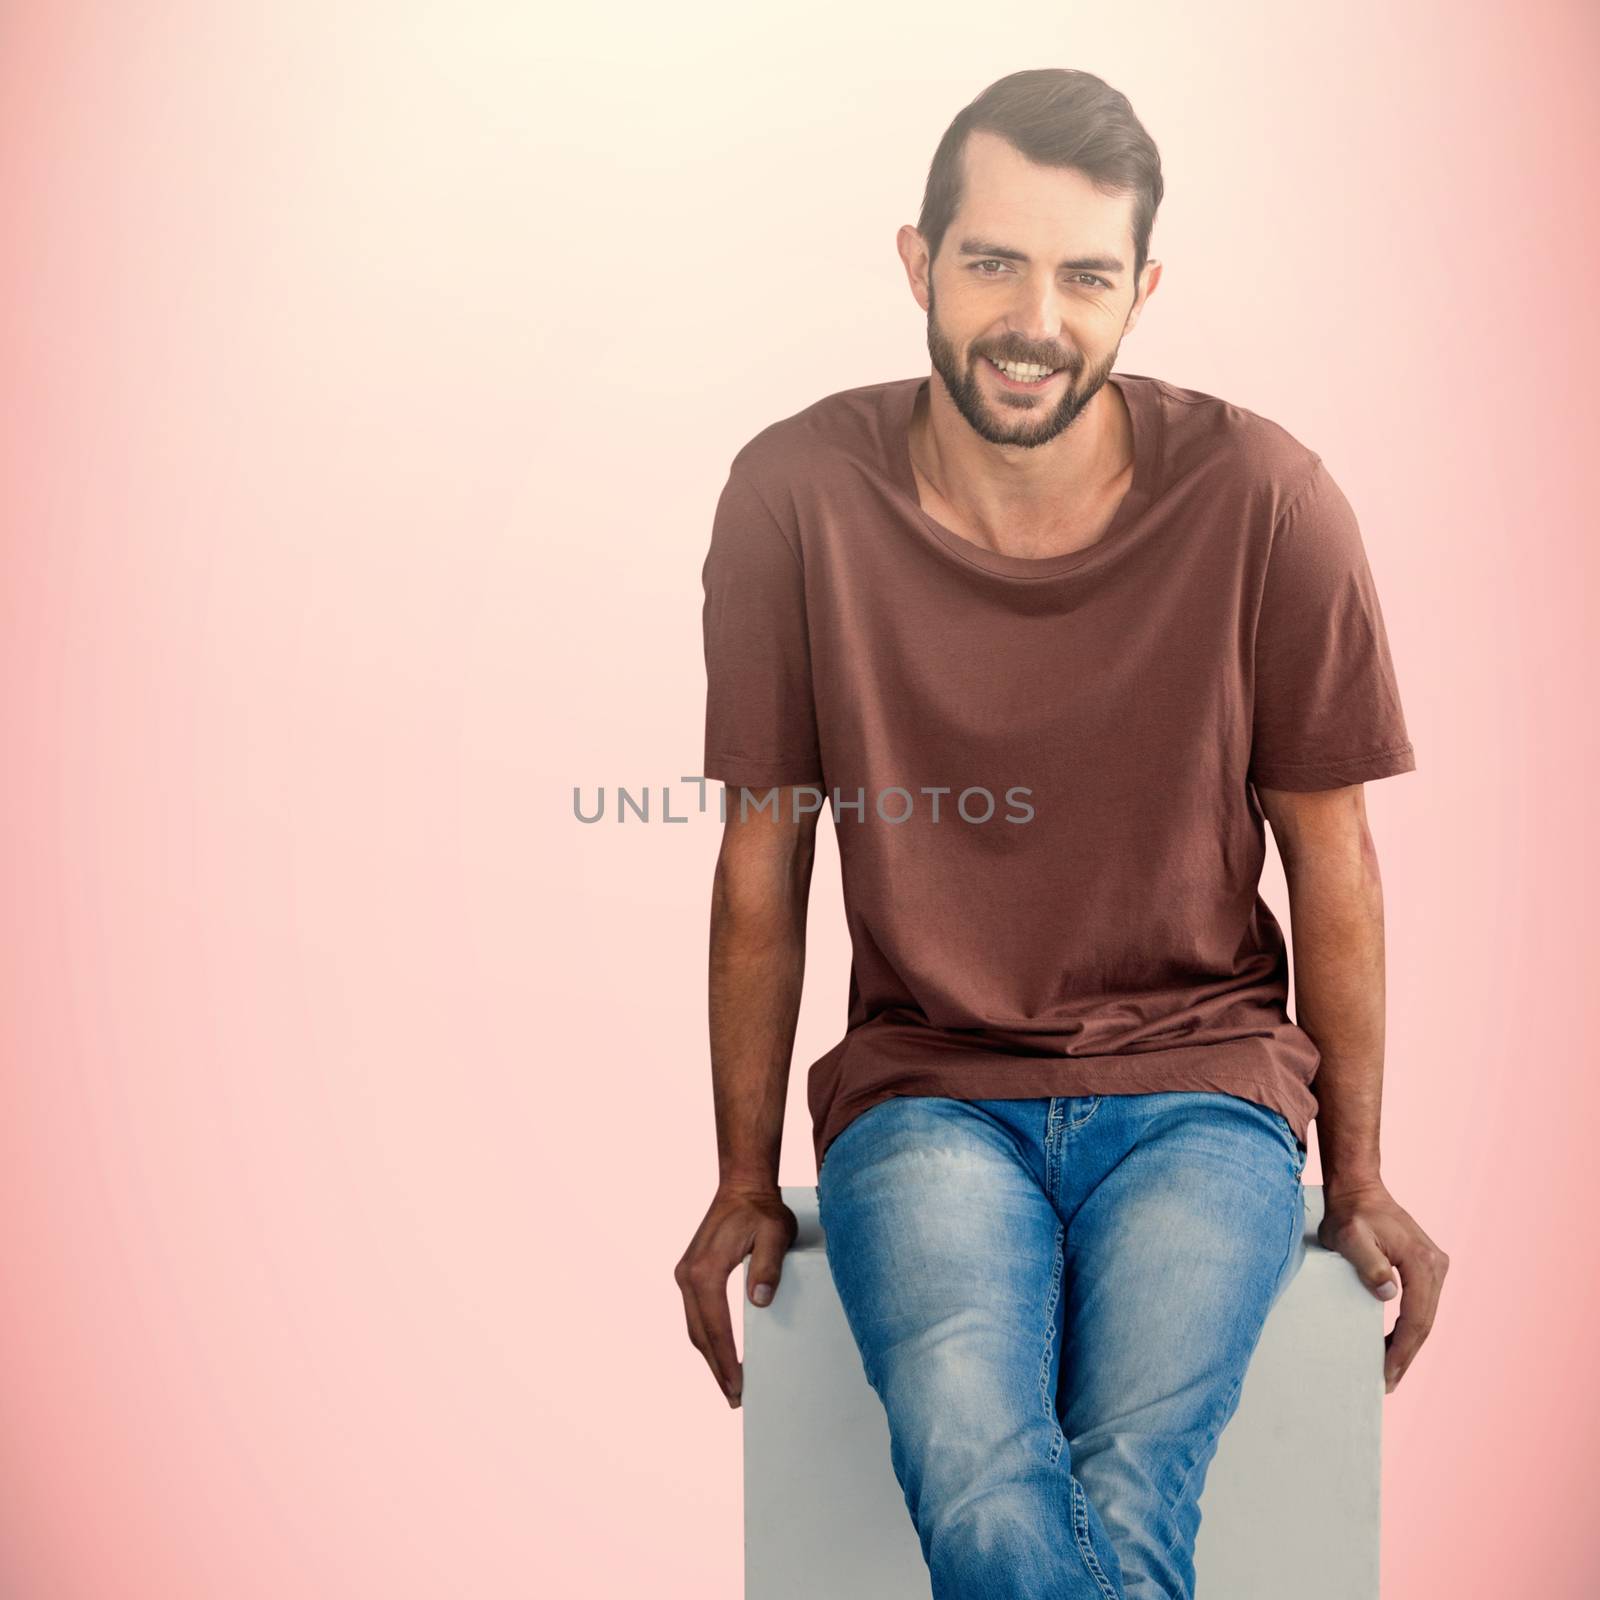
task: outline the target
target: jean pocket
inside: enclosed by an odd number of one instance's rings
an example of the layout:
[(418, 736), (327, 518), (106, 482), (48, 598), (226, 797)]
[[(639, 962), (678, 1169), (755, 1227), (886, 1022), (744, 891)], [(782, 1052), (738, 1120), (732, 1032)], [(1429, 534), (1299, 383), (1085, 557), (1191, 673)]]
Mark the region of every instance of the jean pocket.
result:
[(1281, 1134), (1293, 1158), (1297, 1176), (1303, 1171), (1308, 1155), (1308, 1148), (1301, 1144), (1287, 1118), (1279, 1111), (1272, 1109), (1271, 1115)]

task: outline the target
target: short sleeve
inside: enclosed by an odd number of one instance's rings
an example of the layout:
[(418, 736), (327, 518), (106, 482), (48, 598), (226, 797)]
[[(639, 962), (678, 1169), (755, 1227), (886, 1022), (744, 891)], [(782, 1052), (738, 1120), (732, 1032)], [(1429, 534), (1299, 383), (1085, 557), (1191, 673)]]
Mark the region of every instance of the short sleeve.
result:
[(1249, 776), (1258, 787), (1303, 791), (1342, 787), (1415, 769), (1414, 753), (1406, 727), (1378, 597), (1353, 509), (1318, 457), (1310, 477), (1281, 514), (1274, 530), (1255, 631), (1253, 734)]
[(747, 477), (736, 464), (719, 498), (702, 573), (704, 645), (707, 687), (703, 774), (731, 787), (822, 786), (823, 777), (815, 715), (802, 560), (798, 551)]

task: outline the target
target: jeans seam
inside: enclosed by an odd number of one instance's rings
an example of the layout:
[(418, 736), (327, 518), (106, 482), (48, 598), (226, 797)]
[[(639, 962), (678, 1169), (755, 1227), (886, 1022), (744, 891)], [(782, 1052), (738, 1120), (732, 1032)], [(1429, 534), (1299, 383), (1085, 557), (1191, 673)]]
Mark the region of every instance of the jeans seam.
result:
[[(1214, 1425), (1208, 1432), (1207, 1439), (1186, 1472), (1173, 1498), (1173, 1509), (1182, 1505), (1187, 1495), (1188, 1487), (1200, 1465), (1210, 1459), (1210, 1450), (1220, 1437), (1221, 1425)], [(1226, 1398), (1218, 1409), (1218, 1414), (1227, 1413), (1241, 1390), (1245, 1374), (1241, 1373), (1230, 1388)], [(1170, 1557), (1183, 1537), (1182, 1529), (1169, 1541), (1163, 1552), (1163, 1558)]]
[(1048, 1459), (1053, 1467), (1058, 1461), (1065, 1438), (1049, 1389), (1049, 1377), (1051, 1354), (1055, 1336), (1055, 1311), (1062, 1285), (1064, 1261), (1064, 1226), (1058, 1222), (1054, 1241), (1051, 1288), (1047, 1299), (1044, 1341), (1039, 1370), (1039, 1388), (1042, 1412), (1052, 1427), (1052, 1443)]
[(1302, 1171), (1308, 1155), (1308, 1148), (1299, 1140), (1286, 1116), (1274, 1109), (1272, 1114), (1276, 1120), (1277, 1127), (1288, 1145), (1298, 1173)]
[(1088, 1521), (1086, 1495), (1079, 1480), (1075, 1476), (1070, 1479), (1072, 1508), (1075, 1536), (1081, 1558), (1107, 1600), (1119, 1600), (1116, 1589), (1112, 1586), (1093, 1548)]
[(1059, 1200), (1059, 1162), (1058, 1155), (1062, 1137), (1062, 1121), (1059, 1111), (1059, 1101), (1052, 1096), (1047, 1107), (1044, 1145), (1045, 1161), (1046, 1193), (1053, 1204)]

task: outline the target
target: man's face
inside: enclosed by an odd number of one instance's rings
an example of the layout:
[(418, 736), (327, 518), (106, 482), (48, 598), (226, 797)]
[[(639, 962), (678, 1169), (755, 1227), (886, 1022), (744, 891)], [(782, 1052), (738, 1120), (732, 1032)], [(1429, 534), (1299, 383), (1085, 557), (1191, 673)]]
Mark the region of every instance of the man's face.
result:
[[(1112, 372), (1123, 335), (1132, 328), (1137, 295), (1132, 273), (1131, 195), (1107, 197), (1077, 170), (1038, 166), (992, 132), (976, 131), (967, 140), (964, 200), (946, 232), (927, 279), (927, 319), (929, 356), (962, 415), (979, 435), (992, 443), (1036, 447), (1059, 435), (1086, 406)], [(995, 362), (1014, 361), (1055, 369), (1042, 381), (1014, 380)]]

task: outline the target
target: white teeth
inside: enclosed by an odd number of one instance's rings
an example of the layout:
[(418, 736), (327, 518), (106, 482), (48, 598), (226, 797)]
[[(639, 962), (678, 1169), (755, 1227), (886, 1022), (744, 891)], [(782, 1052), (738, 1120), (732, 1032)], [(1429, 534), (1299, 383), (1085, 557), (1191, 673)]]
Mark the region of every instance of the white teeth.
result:
[(1020, 381), (1035, 381), (1051, 374), (1055, 369), (1033, 364), (1021, 364), (1001, 361), (993, 363), (1009, 376)]

